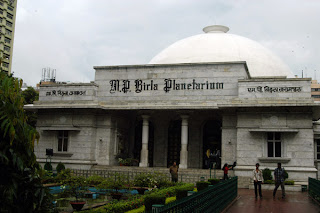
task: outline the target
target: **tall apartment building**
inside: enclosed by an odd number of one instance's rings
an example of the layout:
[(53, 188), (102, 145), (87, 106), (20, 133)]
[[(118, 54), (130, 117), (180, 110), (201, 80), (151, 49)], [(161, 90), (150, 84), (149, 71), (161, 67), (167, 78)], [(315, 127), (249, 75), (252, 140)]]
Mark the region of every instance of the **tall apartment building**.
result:
[(15, 24), (16, 16), (16, 12), (17, 0), (0, 0), (0, 56), (2, 59), (1, 67), (3, 71), (9, 74), (11, 73), (13, 49), (14, 37)]

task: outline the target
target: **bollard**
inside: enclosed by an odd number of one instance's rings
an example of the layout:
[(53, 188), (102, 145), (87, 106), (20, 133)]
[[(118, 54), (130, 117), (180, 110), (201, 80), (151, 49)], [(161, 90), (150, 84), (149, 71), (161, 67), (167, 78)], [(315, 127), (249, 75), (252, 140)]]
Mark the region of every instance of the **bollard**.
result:
[(307, 185), (301, 185), (301, 191), (303, 192), (307, 191)]
[(92, 194), (92, 199), (96, 199), (97, 198), (97, 194)]
[(164, 205), (159, 204), (156, 204), (152, 205), (152, 213), (156, 213), (160, 212), (160, 210)]

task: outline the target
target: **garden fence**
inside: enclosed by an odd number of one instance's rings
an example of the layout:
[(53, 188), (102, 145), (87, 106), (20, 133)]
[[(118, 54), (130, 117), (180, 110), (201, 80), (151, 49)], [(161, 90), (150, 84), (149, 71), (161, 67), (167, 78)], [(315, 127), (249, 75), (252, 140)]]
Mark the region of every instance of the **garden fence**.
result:
[[(106, 178), (113, 177), (115, 177), (115, 174), (119, 174), (128, 178), (128, 180), (133, 180), (135, 176), (144, 173), (152, 173), (159, 174), (166, 178), (166, 179), (170, 181), (171, 179), (169, 172), (153, 171), (128, 171), (100, 170), (89, 170), (71, 169), (71, 171), (74, 175), (78, 176), (82, 176), (86, 178), (96, 175)], [(210, 178), (210, 174), (208, 170), (208, 174), (204, 174), (186, 173), (179, 173), (179, 175), (178, 180), (182, 182), (189, 183), (194, 183), (198, 181), (204, 180), (208, 180)]]
[(320, 201), (320, 180), (319, 180), (312, 178), (309, 177), (308, 180), (309, 189), (308, 191), (309, 195), (318, 201)]
[(209, 213), (220, 212), (226, 208), (238, 195), (238, 187), (237, 189), (238, 178), (233, 176), (230, 180), (222, 181), (215, 185), (210, 186), (206, 189), (187, 197), (168, 204), (158, 209), (157, 208), (157, 212), (166, 213), (187, 213), (191, 212), (196, 213)]

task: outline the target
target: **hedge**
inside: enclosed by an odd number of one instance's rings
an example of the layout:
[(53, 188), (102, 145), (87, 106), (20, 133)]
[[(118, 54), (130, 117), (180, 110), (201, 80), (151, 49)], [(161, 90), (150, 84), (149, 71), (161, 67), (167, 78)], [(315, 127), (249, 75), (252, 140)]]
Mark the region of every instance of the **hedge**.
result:
[[(185, 190), (189, 191), (194, 189), (194, 185), (192, 184), (178, 184), (177, 186), (161, 189), (157, 189), (150, 191), (146, 192), (145, 195), (134, 198), (130, 200), (123, 200), (111, 202), (104, 206), (104, 210), (105, 209), (107, 213), (120, 213), (128, 211), (134, 209), (138, 208), (143, 205), (146, 203), (144, 202), (149, 202), (147, 197), (151, 196), (168, 198), (166, 197), (172, 197), (176, 195), (177, 191), (181, 190)], [(147, 201), (144, 200), (147, 198)]]
[(214, 185), (220, 182), (220, 179), (208, 179), (208, 182), (210, 182), (210, 185)]
[(210, 182), (205, 181), (201, 181), (196, 183), (197, 189), (199, 191), (203, 190), (207, 188), (209, 186)]
[(152, 195), (147, 195), (144, 199), (145, 210), (147, 211), (151, 211), (152, 209), (152, 205), (157, 204), (159, 204), (164, 205), (166, 200), (166, 197), (164, 195), (154, 194), (150, 194)]

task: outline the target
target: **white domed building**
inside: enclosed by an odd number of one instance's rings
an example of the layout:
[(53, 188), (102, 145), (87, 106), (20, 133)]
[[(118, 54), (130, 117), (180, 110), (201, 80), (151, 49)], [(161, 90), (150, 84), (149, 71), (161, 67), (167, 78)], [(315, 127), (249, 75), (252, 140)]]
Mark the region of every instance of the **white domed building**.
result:
[(319, 119), (319, 106), (311, 97), (311, 78), (295, 78), (287, 65), (271, 52), (256, 42), (244, 37), (228, 33), (228, 27), (216, 25), (203, 28), (205, 33), (180, 40), (166, 48), (152, 59), (149, 64), (139, 65), (105, 66), (95, 67), (95, 79), (93, 83), (44, 85), (40, 89), (40, 100), (25, 108), (39, 111), (37, 127), (41, 135), (39, 145), (34, 149), (40, 163), (46, 162), (46, 149), (52, 149), (53, 155), (51, 159), (53, 163), (63, 162), (68, 168), (95, 169), (107, 169), (119, 165), (118, 158), (129, 158), (138, 160), (137, 167), (165, 169), (175, 161), (179, 164), (180, 172), (193, 171), (202, 175), (208, 173), (208, 166), (214, 162), (219, 169), (225, 163), (231, 164), (238, 162), (233, 173), (239, 177), (239, 187), (246, 187), (250, 185), (252, 171), (259, 162), (262, 168), (274, 169), (280, 161), (289, 174), (289, 179), (299, 182), (307, 182), (307, 177), (318, 177), (317, 159), (320, 155), (318, 139), (320, 132), (315, 121)]

